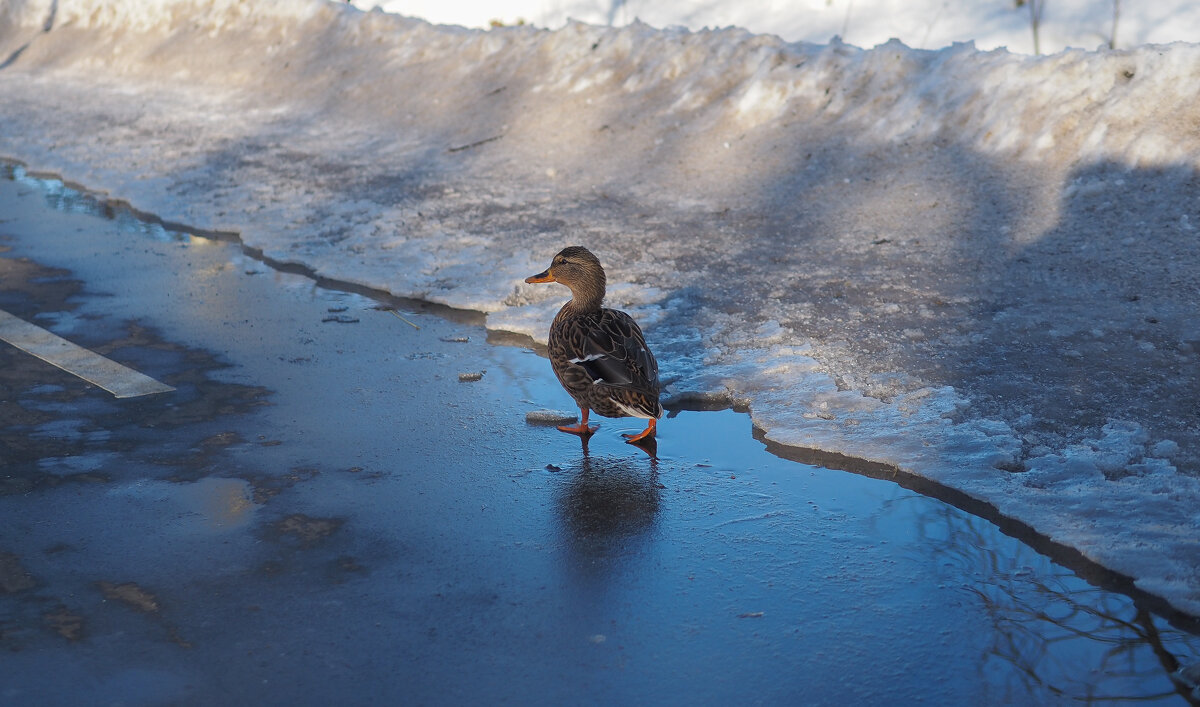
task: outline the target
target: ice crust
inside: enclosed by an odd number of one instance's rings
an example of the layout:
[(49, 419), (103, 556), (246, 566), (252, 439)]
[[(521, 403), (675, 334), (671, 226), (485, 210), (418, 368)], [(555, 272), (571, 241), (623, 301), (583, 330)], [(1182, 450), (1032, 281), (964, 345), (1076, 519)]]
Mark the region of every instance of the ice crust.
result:
[(305, 265), (323, 276), (489, 314), (488, 326), (543, 338), (566, 292), (522, 283), (565, 244), (587, 244), (609, 269), (609, 304), (629, 310), (644, 326), (675, 402), (703, 399), (746, 405), (769, 440), (886, 462), (964, 492), (1118, 572), (1187, 613), (1200, 615), (1200, 441), (1195, 402), (1200, 396), (1199, 249), (1200, 45), (1145, 46), (1125, 51), (1071, 51), (1035, 58), (959, 44), (942, 50), (793, 43), (737, 29), (702, 31), (570, 24), (554, 32), (525, 27), (475, 31), (314, 1), (47, 2), (0, 1), (0, 154), (195, 229), (233, 232), (274, 260)]

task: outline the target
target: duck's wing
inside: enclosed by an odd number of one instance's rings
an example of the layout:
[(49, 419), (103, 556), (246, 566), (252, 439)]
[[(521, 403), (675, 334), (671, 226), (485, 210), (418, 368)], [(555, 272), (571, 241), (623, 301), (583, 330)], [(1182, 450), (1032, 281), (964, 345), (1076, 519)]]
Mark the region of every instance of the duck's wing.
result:
[(601, 309), (599, 315), (581, 331), (582, 336), (577, 349), (578, 355), (569, 361), (583, 368), (594, 384), (626, 389), (653, 396), (656, 401), (659, 387), (657, 362), (646, 344), (642, 331), (630, 316), (618, 310)]

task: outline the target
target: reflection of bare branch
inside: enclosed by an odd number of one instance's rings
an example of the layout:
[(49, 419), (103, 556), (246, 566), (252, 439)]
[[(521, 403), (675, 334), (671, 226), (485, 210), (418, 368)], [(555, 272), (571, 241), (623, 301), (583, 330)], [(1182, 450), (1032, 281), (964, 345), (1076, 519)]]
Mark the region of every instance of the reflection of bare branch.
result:
[(1174, 655), (1165, 650), (1157, 626), (1155, 626), (1151, 615), (1146, 610), (1139, 610), (1137, 620), (1144, 628), (1148, 643), (1153, 647), (1161, 663), (1168, 672), (1172, 673), (1179, 669), (1180, 664)]
[[(947, 503), (943, 506), (922, 505), (907, 533), (923, 557), (932, 558), (947, 580), (973, 597), (991, 619), (993, 647), (981, 657), (978, 670), (983, 688), (1002, 694), (991, 702), (1020, 703), (1037, 696), (1058, 695), (1072, 701), (1099, 701), (1101, 694), (1127, 694), (1125, 699), (1151, 702), (1179, 696), (1200, 706), (1191, 692), (1200, 681), (1200, 636), (1190, 633), (1198, 623), (1175, 614), (1179, 627), (1135, 603), (1154, 602), (1154, 598), (1138, 591), (1132, 584), (1100, 568), (1075, 551), (1058, 544), (1001, 515), (995, 508), (891, 467), (814, 450), (785, 447), (768, 441), (757, 427), (754, 438), (764, 441), (769, 452), (784, 458), (895, 482), (903, 487)], [(885, 502), (881, 520), (893, 511), (907, 518), (914, 517), (907, 504), (916, 494)], [(1197, 675), (1170, 679), (1181, 664), (1194, 666)], [(996, 528), (1022, 542), (997, 546)], [(1004, 661), (1005, 668), (997, 671), (991, 661)]]
[[(1170, 675), (1179, 669), (1181, 656), (1200, 657), (1200, 638), (1170, 626), (1163, 619), (1135, 605), (1128, 597), (1094, 587), (1024, 546), (1001, 556), (987, 540), (990, 530), (985, 520), (944, 508), (921, 515), (916, 534), (952, 577), (975, 577), (975, 582), (962, 588), (981, 604), (994, 626), (992, 647), (981, 660), (980, 672), (1005, 700), (1028, 694), (1055, 695), (1071, 701), (1090, 702), (1132, 701), (1149, 702), (1184, 699), (1198, 705), (1188, 688), (1171, 680)], [(1001, 672), (987, 669), (990, 661), (1001, 661), (1009, 667)]]

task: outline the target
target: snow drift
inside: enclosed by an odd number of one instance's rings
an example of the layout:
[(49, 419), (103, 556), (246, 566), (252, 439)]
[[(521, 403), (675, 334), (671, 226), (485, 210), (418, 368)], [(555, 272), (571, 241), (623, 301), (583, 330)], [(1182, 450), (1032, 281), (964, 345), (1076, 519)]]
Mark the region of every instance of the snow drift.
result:
[[(875, 46), (897, 37), (910, 46), (937, 50), (958, 41), (973, 41), (984, 50), (1005, 47), (1012, 51), (1034, 54), (1029, 5), (1020, 6), (1011, 1), (948, 2), (941, 0), (759, 0), (716, 1), (710, 0), (569, 0), (506, 0), (500, 3), (475, 0), (349, 0), (364, 10), (380, 5), (386, 10), (423, 18), (434, 23), (486, 28), (496, 23), (511, 25), (526, 23), (557, 30), (572, 19), (599, 25), (625, 25), (639, 19), (657, 27), (683, 26), (693, 30), (731, 25), (796, 41), (826, 43), (835, 36), (858, 46)], [(1122, 48), (1143, 44), (1195, 40), (1200, 22), (1200, 6), (1191, 0), (1156, 0), (1152, 3), (1111, 0), (1058, 0), (1038, 4), (1040, 51), (1050, 53), (1073, 47), (1089, 49), (1099, 46)]]
[(0, 6), (0, 153), (197, 229), (231, 231), (275, 260), (304, 264), (321, 275), (489, 314), (489, 326), (542, 338), (563, 293), (522, 284), (564, 244), (587, 244), (609, 269), (610, 303), (631, 310), (648, 332), (676, 402), (699, 397), (747, 404), (768, 439), (890, 463), (965, 492), (1115, 570), (1187, 612), (1200, 615), (1200, 395), (1200, 324), (1194, 315), (1200, 272), (1196, 227), (1200, 225), (1200, 45), (1185, 44), (1032, 58), (960, 44), (938, 51), (916, 51), (894, 41), (867, 51), (843, 44), (793, 44), (735, 29), (693, 32), (648, 27), (464, 30), (319, 1), (9, 2)]

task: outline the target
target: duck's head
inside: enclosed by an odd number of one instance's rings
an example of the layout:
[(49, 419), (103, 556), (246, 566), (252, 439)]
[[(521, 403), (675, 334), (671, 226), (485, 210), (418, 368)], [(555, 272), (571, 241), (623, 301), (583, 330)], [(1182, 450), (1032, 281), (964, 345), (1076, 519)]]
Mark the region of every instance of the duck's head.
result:
[(560, 251), (554, 258), (549, 268), (543, 272), (525, 279), (525, 283), (538, 283), (557, 282), (570, 288), (575, 299), (584, 302), (595, 302), (597, 307), (604, 296), (606, 285), (605, 273), (597, 257), (587, 249), (581, 246), (570, 246)]

